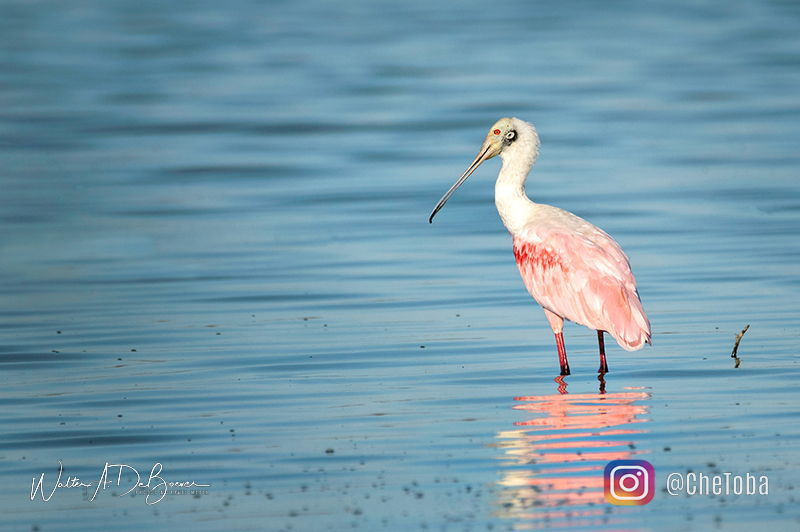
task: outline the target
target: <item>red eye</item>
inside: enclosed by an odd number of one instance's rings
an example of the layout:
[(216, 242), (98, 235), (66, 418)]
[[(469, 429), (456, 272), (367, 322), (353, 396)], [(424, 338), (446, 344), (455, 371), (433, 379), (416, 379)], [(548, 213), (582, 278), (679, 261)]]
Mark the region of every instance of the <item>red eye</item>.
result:
[(500, 135), (501, 131), (498, 129), (496, 129), (492, 132), (496, 135)]

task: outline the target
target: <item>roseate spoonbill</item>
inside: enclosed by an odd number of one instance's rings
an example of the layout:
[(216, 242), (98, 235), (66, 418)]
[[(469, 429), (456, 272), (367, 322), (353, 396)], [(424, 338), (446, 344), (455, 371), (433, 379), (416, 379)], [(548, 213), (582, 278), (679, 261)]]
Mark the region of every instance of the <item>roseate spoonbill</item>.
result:
[(476, 158), (460, 178), (439, 201), (429, 218), (429, 223), (457, 188), (467, 179), (482, 162), (499, 155), (503, 162), (495, 187), (495, 202), (502, 221), (513, 237), (514, 255), (525, 286), (536, 301), (541, 305), (555, 335), (562, 376), (570, 374), (562, 333), (564, 318), (597, 331), (600, 355), (600, 374), (608, 372), (604, 346), (604, 332), (611, 334), (626, 351), (638, 350), (646, 343), (652, 344), (650, 324), (642, 306), (628, 259), (618, 244), (603, 230), (569, 212), (552, 206), (533, 203), (525, 193), (524, 183), (539, 154), (540, 140), (533, 125), (516, 118), (503, 118), (493, 125)]

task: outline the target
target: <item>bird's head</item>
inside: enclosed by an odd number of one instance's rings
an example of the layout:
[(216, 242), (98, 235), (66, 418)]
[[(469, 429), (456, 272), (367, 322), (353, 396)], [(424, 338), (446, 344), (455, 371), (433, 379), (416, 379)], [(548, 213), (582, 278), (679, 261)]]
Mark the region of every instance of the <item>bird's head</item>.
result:
[(506, 117), (499, 120), (491, 128), (476, 158), (460, 178), (440, 200), (434, 209), (429, 219), (430, 223), (436, 213), (441, 209), (452, 194), (477, 168), (481, 163), (498, 155), (505, 161), (507, 157), (519, 155), (529, 157), (531, 165), (538, 155), (539, 140), (535, 128), (530, 124), (519, 119)]
[(518, 134), (515, 127), (514, 119), (510, 118), (503, 118), (494, 124), (488, 133), (481, 151), (487, 150), (487, 154), (482, 160), (486, 160), (502, 153), (505, 148), (509, 146), (517, 140)]

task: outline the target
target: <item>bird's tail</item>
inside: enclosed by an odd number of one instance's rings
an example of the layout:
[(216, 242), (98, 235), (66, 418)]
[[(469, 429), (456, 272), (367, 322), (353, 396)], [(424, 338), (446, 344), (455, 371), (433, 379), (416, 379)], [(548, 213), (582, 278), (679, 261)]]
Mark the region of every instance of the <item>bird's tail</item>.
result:
[(606, 331), (614, 337), (622, 348), (628, 351), (633, 351), (642, 348), (645, 343), (652, 344), (650, 323), (641, 303), (638, 293), (635, 288), (620, 287), (620, 298), (626, 300), (626, 304), (614, 306), (609, 316), (610, 327)]

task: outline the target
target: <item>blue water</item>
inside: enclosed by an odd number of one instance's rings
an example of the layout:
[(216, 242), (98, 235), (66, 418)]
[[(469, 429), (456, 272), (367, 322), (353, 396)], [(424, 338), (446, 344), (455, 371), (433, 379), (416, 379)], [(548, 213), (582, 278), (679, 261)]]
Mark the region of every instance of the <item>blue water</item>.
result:
[[(7, 2), (0, 3), (0, 522), (5, 530), (139, 530), (150, 527), (202, 530), (712, 530), (796, 530), (798, 523), (800, 340), (800, 10), (794, 2), (370, 2)], [(607, 230), (628, 253), (653, 330), (653, 346), (630, 354), (607, 340), (610, 373), (598, 381), (595, 332), (569, 323), (564, 334), (573, 374), (559, 383), (556, 348), (544, 315), (524, 289), (492, 197), (499, 161), (485, 162), (429, 225), (427, 219), (436, 202), (472, 161), (491, 124), (506, 115), (535, 123), (543, 145), (526, 190), (534, 200), (568, 209)], [(604, 501), (602, 470), (613, 459), (647, 460), (655, 468), (656, 492), (647, 506), (616, 506)], [(669, 495), (666, 480), (672, 473), (768, 477), (768, 494)], [(145, 485), (159, 463), (163, 481), (202, 485), (151, 498), (134, 490), (136, 474)], [(74, 486), (55, 489), (60, 463)], [(733, 338), (747, 325), (735, 365)]]

